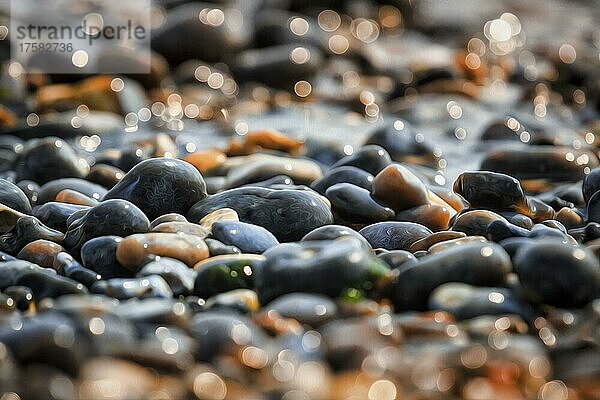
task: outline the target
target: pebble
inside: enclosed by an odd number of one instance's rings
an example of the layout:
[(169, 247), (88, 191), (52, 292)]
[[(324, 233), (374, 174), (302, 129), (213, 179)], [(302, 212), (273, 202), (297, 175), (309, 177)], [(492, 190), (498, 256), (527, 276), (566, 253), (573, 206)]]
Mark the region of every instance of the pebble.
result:
[(121, 300), (135, 298), (151, 298), (155, 297), (170, 298), (174, 295), (167, 282), (161, 276), (155, 275), (132, 279), (114, 278), (105, 280), (101, 280), (93, 284), (90, 289), (92, 293), (97, 293), (112, 297)]
[(89, 164), (82, 158), (78, 158), (71, 146), (63, 140), (56, 137), (48, 137), (41, 139), (35, 139), (28, 142), (23, 150), (17, 157), (15, 170), (17, 174), (18, 180), (31, 180), (39, 184), (44, 184), (50, 181), (61, 178), (83, 178), (89, 171)]
[(447, 283), (440, 286), (432, 292), (428, 302), (430, 310), (443, 310), (453, 315), (458, 321), (462, 321), (471, 319), (486, 315), (494, 316), (517, 315), (530, 323), (535, 319), (536, 313), (532, 306), (522, 299), (518, 297), (516, 293), (510, 289), (494, 287), (478, 287), (462, 283)]
[(27, 197), (31, 206), (37, 205), (39, 194), (41, 186), (36, 183), (30, 180), (22, 180), (16, 183), (17, 186)]
[(360, 230), (359, 233), (366, 238), (373, 248), (383, 248), (387, 250), (408, 250), (413, 243), (432, 234), (431, 230), (424, 226), (416, 223), (408, 222), (380, 222), (368, 226)]
[(451, 226), (450, 230), (462, 232), (469, 236), (486, 236), (488, 226), (494, 221), (501, 221), (504, 223), (508, 224), (508, 221), (500, 215), (491, 211), (483, 210), (475, 210), (473, 211), (468, 211), (457, 216)]
[(0, 203), (17, 211), (21, 212), (25, 214), (32, 214), (32, 207), (29, 199), (23, 191), (16, 185), (4, 179), (0, 179)]
[(193, 224), (188, 222), (174, 222), (164, 222), (159, 224), (152, 228), (152, 232), (173, 233), (183, 233), (205, 238), (209, 235), (209, 231), (203, 227), (197, 224)]
[(192, 207), (187, 215), (189, 220), (199, 220), (212, 212), (222, 208), (230, 208), (236, 211), (239, 216), (240, 221), (261, 226), (269, 231), (281, 242), (299, 240), (306, 234), (317, 227), (333, 223), (333, 217), (328, 203), (317, 194), (311, 191), (287, 189), (279, 190), (251, 187), (227, 190), (211, 196), (204, 200), (197, 203)]
[(19, 218), (26, 215), (22, 213), (4, 205), (0, 202), (0, 233), (6, 233), (12, 230), (15, 226)]
[(372, 250), (371, 246), (367, 240), (361, 234), (354, 230), (345, 226), (332, 224), (333, 225), (328, 225), (317, 228), (305, 235), (302, 239), (302, 241), (329, 240), (333, 240), (344, 237), (351, 237), (359, 241), (364, 249), (369, 252)]
[(564, 244), (555, 240), (535, 241), (519, 249), (514, 260), (515, 271), (524, 290), (529, 300), (538, 303), (543, 303), (568, 308), (576, 308), (584, 306), (600, 294), (600, 263), (594, 254), (586, 248)]
[(102, 200), (117, 199), (124, 199), (136, 205), (152, 220), (167, 213), (177, 213), (185, 215), (194, 204), (207, 196), (205, 183), (201, 174), (190, 164), (182, 160), (167, 158), (155, 158), (140, 162), (135, 166), (113, 187), (108, 191)]
[(64, 248), (58, 244), (45, 239), (39, 239), (29, 243), (21, 249), (17, 256), (17, 258), (31, 262), (46, 268), (53, 268), (56, 264), (56, 258), (58, 254), (64, 251)]
[[(297, 63), (293, 61), (292, 53), (297, 46), (293, 45), (278, 45), (257, 49), (249, 49), (239, 53), (236, 58), (236, 64), (233, 73), (237, 80), (241, 82), (259, 82), (275, 88), (293, 90), (295, 83), (304, 79), (309, 79), (322, 67), (323, 61), (323, 57), (318, 49), (310, 46), (305, 46), (306, 50), (310, 53), (310, 57), (304, 63)], [(277, 72), (283, 70), (287, 71), (284, 75)]]
[(389, 206), (397, 212), (429, 203), (426, 187), (421, 180), (405, 167), (399, 164), (391, 164), (378, 173), (373, 182), (373, 196)]
[[(420, 136), (414, 132), (414, 128), (406, 121), (397, 120), (393, 126), (381, 127), (370, 134), (365, 141), (365, 145), (378, 145), (385, 149), (389, 154), (392, 160), (398, 162), (408, 162), (421, 165), (436, 167), (438, 160), (429, 144), (420, 139)], [(402, 129), (398, 129), (401, 125)]]
[(396, 310), (427, 310), (427, 301), (433, 290), (444, 283), (457, 282), (480, 286), (501, 286), (505, 283), (507, 275), (512, 269), (510, 257), (499, 245), (492, 243), (470, 243), (449, 248), (419, 259), (415, 265), (402, 271), (395, 279), (391, 289), (391, 298)]
[(296, 292), (306, 292), (326, 295), (334, 298), (343, 294), (344, 290), (355, 289), (368, 293), (374, 291), (385, 279), (389, 270), (386, 264), (377, 258), (364, 251), (359, 242), (352, 239), (341, 238), (333, 241), (322, 241), (281, 244), (264, 253), (265, 261), (257, 277), (257, 287), (261, 303), (268, 302), (284, 294)]
[(91, 287), (93, 284), (102, 279), (102, 276), (94, 271), (84, 267), (69, 254), (65, 252), (58, 253), (54, 261), (54, 269), (62, 273), (67, 277), (81, 283), (87, 287)]
[(340, 167), (332, 168), (321, 178), (316, 180), (311, 184), (311, 188), (320, 194), (324, 195), (327, 189), (332, 186), (339, 183), (349, 183), (365, 189), (371, 192), (374, 177), (368, 172), (359, 168), (351, 166), (342, 166)]
[(0, 236), (0, 251), (16, 254), (28, 244), (39, 239), (43, 239), (57, 243), (62, 243), (65, 236), (60, 232), (43, 225), (38, 219), (32, 216), (23, 216), (18, 218), (13, 229), (6, 233)]
[(250, 320), (244, 317), (230, 314), (226, 314), (216, 311), (208, 311), (210, 312), (199, 313), (192, 319), (190, 329), (192, 336), (196, 342), (196, 350), (194, 355), (197, 360), (207, 362), (224, 353), (235, 353), (242, 350), (245, 346), (260, 349), (264, 348), (267, 341), (266, 335)]
[(57, 194), (66, 189), (73, 190), (93, 199), (98, 200), (102, 199), (108, 191), (103, 187), (83, 179), (75, 178), (63, 178), (61, 179), (55, 179), (41, 186), (38, 196), (38, 204), (43, 204), (49, 202), (55, 201)]
[(48, 227), (64, 232), (67, 232), (67, 222), (70, 217), (78, 211), (86, 210), (90, 207), (80, 205), (54, 202), (49, 202), (35, 207), (32, 214)]
[(107, 235), (127, 236), (132, 234), (148, 232), (150, 229), (150, 223), (142, 211), (133, 204), (125, 200), (117, 199), (103, 201), (97, 205), (88, 209), (84, 210), (82, 214), (73, 221), (68, 222), (68, 229), (65, 235), (64, 246), (76, 252), (80, 250), (84, 243), (94, 238)]
[(232, 221), (234, 222), (239, 221), (239, 217), (236, 211), (230, 208), (222, 208), (214, 211), (201, 218), (199, 222), (201, 226), (205, 227), (207, 229), (212, 231), (212, 226), (214, 222), (221, 221)]
[(233, 157), (229, 159), (232, 165), (228, 167), (228, 163), (226, 160), (224, 167), (229, 169), (225, 181), (225, 189), (235, 188), (241, 186), (263, 181), (279, 175), (284, 175), (289, 176), (296, 184), (308, 184), (322, 177), (322, 172), (320, 166), (312, 160), (295, 158), (282, 157), (264, 154), (257, 154), (241, 157)]
[(365, 145), (352, 154), (345, 157), (333, 164), (331, 168), (334, 169), (344, 166), (352, 166), (368, 172), (373, 175), (376, 175), (392, 162), (390, 155), (384, 148), (378, 145)]
[(334, 215), (339, 215), (343, 220), (351, 222), (365, 223), (383, 221), (393, 218), (395, 214), (393, 210), (378, 203), (372, 197), (368, 190), (349, 183), (339, 183), (330, 187), (326, 190), (325, 194), (331, 203)]
[(193, 294), (205, 299), (209, 298), (218, 294), (238, 289), (256, 289), (255, 279), (257, 274), (262, 268), (265, 259), (262, 255), (244, 254), (232, 254), (226, 255), (213, 256), (195, 265), (194, 268), (197, 272)]
[(95, 183), (104, 187), (107, 189), (110, 189), (116, 185), (124, 176), (125, 172), (118, 168), (117, 167), (105, 164), (97, 163), (90, 168), (90, 172), (86, 175), (86, 180)]
[(106, 236), (102, 236), (91, 239), (85, 242), (81, 248), (80, 253), (80, 257), (84, 266), (100, 275), (105, 279), (132, 277), (134, 273), (119, 264), (117, 260), (116, 254), (119, 243), (122, 241), (122, 237), (111, 235)]
[(291, 293), (279, 297), (264, 306), (267, 313), (273, 311), (285, 318), (291, 318), (303, 324), (309, 325), (313, 327), (318, 327), (334, 319), (337, 315), (338, 311), (338, 307), (332, 300), (325, 296), (306, 293)]
[(279, 244), (276, 238), (269, 231), (262, 227), (255, 225), (237, 221), (215, 221), (212, 225), (212, 236), (216, 239), (227, 245), (234, 246), (244, 253), (257, 254), (261, 254), (271, 248)]
[(477, 209), (482, 209), (517, 211), (523, 208), (528, 208), (527, 204), (527, 200), (518, 180), (510, 176), (498, 173), (483, 171), (475, 172), (464, 172), (458, 177), (454, 183), (454, 191), (466, 199), (472, 208)]
[(398, 212), (395, 219), (399, 221), (409, 221), (423, 225), (433, 231), (448, 230), (450, 220), (453, 214), (453, 210), (448, 207), (431, 204), (427, 204)]
[(137, 274), (137, 277), (148, 277), (154, 275), (162, 277), (168, 284), (175, 296), (186, 295), (190, 294), (193, 291), (196, 273), (185, 264), (179, 260), (167, 257), (160, 257), (160, 258), (145, 265), (141, 268)]
[(144, 263), (152, 257), (157, 256), (174, 258), (183, 262), (190, 267), (194, 266), (198, 262), (208, 257), (208, 248), (203, 239), (195, 236), (183, 233), (148, 233), (144, 234), (136, 234), (125, 237), (118, 245), (116, 255), (118, 262), (125, 267), (133, 271), (137, 271)]
[(52, 271), (52, 273), (42, 270), (37, 271), (32, 271), (24, 272), (18, 276), (14, 283), (16, 286), (25, 286), (31, 289), (35, 301), (39, 303), (43, 299), (48, 297), (53, 298), (68, 294), (86, 294), (88, 291), (83, 284), (66, 277), (58, 275)]
[(460, 238), (467, 237), (463, 232), (447, 231), (440, 231), (434, 233), (429, 236), (419, 240), (415, 242), (410, 246), (409, 251), (413, 253), (420, 250), (427, 250), (437, 243)]
[(225, 245), (225, 244), (215, 239), (209, 238), (205, 238), (205, 242), (209, 250), (210, 257), (220, 255), (233, 254), (237, 254), (242, 253), (240, 249), (234, 246)]
[(382, 260), (387, 263), (392, 270), (396, 270), (401, 271), (412, 266), (417, 263), (417, 259), (411, 252), (404, 250), (393, 250), (388, 252), (384, 252), (378, 255), (378, 258)]
[(64, 189), (57, 194), (55, 199), (57, 202), (92, 207), (98, 204), (98, 201), (83, 194), (79, 192), (69, 189)]
[[(520, 180), (535, 179), (551, 179), (555, 181), (575, 181), (585, 178), (584, 168), (592, 169), (598, 166), (598, 157), (585, 150), (577, 150), (552, 146), (529, 146), (524, 148), (505, 150), (499, 150), (488, 153), (481, 164), (481, 169), (509, 175)], [(580, 160), (580, 162), (571, 162), (569, 154), (573, 155), (573, 160)]]

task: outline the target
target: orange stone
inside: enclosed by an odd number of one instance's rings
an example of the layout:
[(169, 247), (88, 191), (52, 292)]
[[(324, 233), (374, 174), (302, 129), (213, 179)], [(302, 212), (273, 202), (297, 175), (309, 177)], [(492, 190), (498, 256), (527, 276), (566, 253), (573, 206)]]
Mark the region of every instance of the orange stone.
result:
[(372, 193), (375, 198), (383, 202), (397, 212), (430, 203), (429, 202), (427, 189), (421, 180), (408, 169), (400, 164), (392, 164), (385, 168), (374, 177)]
[(118, 246), (116, 255), (119, 263), (130, 270), (136, 271), (144, 262), (148, 257), (155, 256), (163, 256), (178, 259), (191, 267), (209, 256), (208, 248), (203, 239), (199, 237), (183, 233), (147, 233), (145, 234), (136, 234), (126, 237)]
[(202, 173), (206, 173), (223, 165), (227, 159), (227, 156), (222, 152), (218, 150), (214, 149), (208, 149), (189, 154), (185, 156), (184, 160), (193, 165)]

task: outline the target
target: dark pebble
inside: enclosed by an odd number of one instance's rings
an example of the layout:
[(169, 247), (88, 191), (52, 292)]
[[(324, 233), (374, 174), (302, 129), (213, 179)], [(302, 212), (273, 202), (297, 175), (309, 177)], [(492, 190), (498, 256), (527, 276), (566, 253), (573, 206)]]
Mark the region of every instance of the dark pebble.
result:
[(141, 162), (134, 167), (104, 196), (104, 200), (113, 199), (125, 199), (139, 207), (151, 220), (165, 214), (172, 213), (186, 214), (193, 205), (207, 196), (205, 183), (199, 171), (192, 165), (182, 160), (167, 158), (156, 158)]
[(215, 221), (212, 225), (212, 233), (214, 238), (227, 245), (234, 246), (242, 251), (242, 253), (261, 254), (270, 248), (275, 246), (279, 243), (275, 237), (267, 230), (260, 226), (237, 221)]
[(282, 190), (276, 190), (264, 188), (248, 187), (228, 190), (211, 196), (206, 199), (195, 204), (190, 210), (187, 216), (190, 221), (198, 221), (209, 213), (221, 208), (231, 208), (237, 212), (241, 221), (261, 226), (271, 232), (281, 242), (299, 240), (306, 234), (317, 227), (333, 223), (333, 216), (329, 207), (319, 195), (311, 191), (286, 189)]

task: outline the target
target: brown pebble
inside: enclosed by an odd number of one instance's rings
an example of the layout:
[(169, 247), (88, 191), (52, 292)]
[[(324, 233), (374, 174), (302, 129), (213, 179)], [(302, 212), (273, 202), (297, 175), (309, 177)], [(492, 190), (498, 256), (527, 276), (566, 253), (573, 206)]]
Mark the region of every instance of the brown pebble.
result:
[(429, 247), (428, 252), (433, 253), (441, 251), (450, 248), (450, 247), (463, 245), (476, 242), (485, 243), (489, 242), (485, 237), (476, 235), (477, 236), (468, 236), (455, 239), (448, 240), (436, 243)]
[(29, 261), (45, 268), (53, 268), (55, 265), (56, 256), (61, 252), (66, 250), (59, 244), (42, 239), (31, 242), (21, 249), (17, 256), (17, 258)]
[(581, 215), (571, 208), (563, 207), (558, 211), (556, 215), (556, 219), (560, 222), (567, 228), (579, 226), (583, 224), (583, 219)]
[(420, 179), (404, 166), (397, 164), (393, 164), (388, 166), (376, 175), (373, 181), (373, 187), (372, 192), (374, 197), (384, 203), (397, 212), (429, 203), (427, 195), (427, 189)]
[(303, 142), (276, 131), (270, 130), (261, 130), (249, 132), (241, 139), (235, 139), (230, 141), (227, 151), (227, 156), (246, 155), (254, 153), (264, 149), (284, 151), (293, 154), (297, 154), (303, 146)]
[(126, 237), (118, 246), (116, 255), (119, 263), (130, 270), (136, 271), (147, 258), (150, 255), (163, 256), (178, 259), (191, 267), (209, 256), (208, 248), (203, 239), (195, 236), (183, 233), (149, 233), (145, 234), (136, 234)]
[(433, 231), (447, 230), (451, 216), (450, 212), (451, 208), (437, 205), (426, 204), (399, 212), (396, 216), (396, 220), (414, 222), (425, 226)]
[(154, 219), (151, 223), (151, 227), (154, 228), (159, 225), (163, 223), (170, 222), (183, 222), (187, 223), (188, 221), (185, 216), (182, 215), (177, 213), (168, 213)]
[(90, 181), (98, 184), (108, 189), (112, 188), (115, 185), (122, 179), (125, 174), (125, 172), (118, 168), (110, 165), (104, 164), (97, 164), (91, 167), (90, 171), (86, 177), (86, 179)]
[(55, 198), (56, 202), (87, 206), (93, 207), (98, 204), (98, 201), (72, 189), (64, 189), (57, 194)]
[(187, 222), (170, 221), (172, 222), (164, 222), (156, 226), (152, 230), (152, 232), (175, 233), (183, 233), (205, 238), (210, 234), (210, 231), (200, 225)]
[(428, 237), (419, 240), (414, 243), (410, 246), (409, 251), (413, 253), (420, 250), (427, 250), (433, 245), (437, 243), (449, 240), (461, 238), (467, 236), (463, 232), (447, 231), (440, 231), (434, 233)]
[(199, 222), (200, 225), (209, 230), (213, 229), (212, 228), (212, 224), (217, 221), (239, 221), (239, 217), (236, 211), (230, 208), (221, 208), (210, 213), (203, 217)]
[(150, 147), (154, 148), (154, 157), (177, 157), (178, 153), (177, 145), (170, 136), (164, 133), (158, 133), (157, 135), (147, 140), (139, 140), (134, 143), (142, 147)]
[(457, 216), (452, 225), (451, 230), (464, 232), (468, 235), (474, 235), (487, 236), (487, 227), (492, 221), (499, 220), (508, 223), (506, 219), (500, 215), (491, 211), (485, 210), (472, 210)]
[(227, 156), (222, 152), (218, 150), (214, 149), (208, 149), (189, 154), (185, 156), (184, 160), (193, 165), (202, 173), (204, 174), (223, 165), (227, 159)]
[(467, 207), (467, 205), (464, 200), (458, 195), (450, 189), (445, 187), (439, 186), (435, 186), (431, 185), (429, 188), (430, 193), (434, 193), (440, 198), (451, 206), (455, 211), (460, 211)]

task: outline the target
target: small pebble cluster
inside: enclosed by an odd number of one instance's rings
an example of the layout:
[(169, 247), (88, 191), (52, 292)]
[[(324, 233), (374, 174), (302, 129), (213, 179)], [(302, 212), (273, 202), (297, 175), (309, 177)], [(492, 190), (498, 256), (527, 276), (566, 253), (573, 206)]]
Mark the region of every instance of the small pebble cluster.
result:
[[(403, 0), (387, 6), (364, 1), (264, 2), (265, 11), (245, 4), (243, 33), (226, 23), (236, 2), (201, 3), (159, 0), (165, 23), (153, 32), (153, 70), (149, 76), (10, 76), (18, 90), (0, 110), (0, 399), (304, 400), (487, 399), (600, 400), (600, 124), (599, 69), (590, 68), (589, 46), (575, 57), (562, 45), (558, 54), (522, 49), (519, 18), (505, 13), (485, 25), (482, 39), (464, 37), (487, 10), (478, 2), (450, 2), (469, 6), (464, 18), (446, 16), (448, 4), (420, 7)], [(451, 61), (440, 67), (435, 59), (423, 64), (383, 63), (380, 54), (394, 55), (395, 39), (409, 58), (420, 47)], [(319, 123), (318, 128), (287, 129), (298, 113)], [(342, 124), (352, 137), (325, 133)], [(457, 49), (447, 38), (455, 38), (467, 51)], [(544, 43), (532, 27), (532, 42)], [(580, 102), (577, 90), (590, 94)]]

